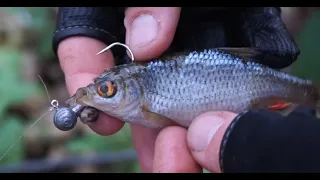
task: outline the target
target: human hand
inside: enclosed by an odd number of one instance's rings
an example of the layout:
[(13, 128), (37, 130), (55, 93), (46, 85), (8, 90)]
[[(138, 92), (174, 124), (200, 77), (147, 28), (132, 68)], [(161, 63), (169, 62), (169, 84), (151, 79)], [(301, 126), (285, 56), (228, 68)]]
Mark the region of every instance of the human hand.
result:
[(176, 126), (168, 127), (164, 129), (160, 132), (156, 142), (154, 161), (153, 168), (153, 172), (172, 173), (198, 173), (202, 172), (202, 168), (205, 168), (210, 171), (216, 173), (221, 172), (219, 160), (220, 146), (223, 136), (227, 128), (237, 115), (237, 114), (230, 112), (209, 112), (199, 116), (193, 121), (188, 130), (184, 128)]
[[(136, 60), (148, 60), (156, 57), (162, 54), (169, 46), (173, 38), (178, 21), (180, 12), (180, 8), (142, 8), (130, 8), (126, 9), (124, 22), (126, 29), (126, 42), (132, 51)], [(85, 86), (93, 81), (91, 80), (99, 75), (105, 69), (114, 66), (114, 57), (111, 50), (96, 57), (97, 52), (106, 47), (106, 44), (90, 37), (77, 36), (75, 37), (70, 37), (60, 42), (57, 50), (57, 54), (59, 58), (62, 69), (65, 75), (66, 83), (70, 95), (74, 94), (78, 88)], [(146, 172), (152, 171), (152, 165), (154, 153), (154, 144), (158, 131), (137, 126), (131, 125), (133, 139), (142, 169)], [(110, 135), (120, 130), (124, 124), (123, 122), (105, 114), (100, 113), (99, 119), (94, 123), (89, 126), (92, 130), (101, 135)], [(69, 23), (76, 23), (76, 20), (71, 18)], [(108, 22), (113, 25), (119, 22)], [(109, 13), (113, 10), (107, 9)], [(67, 23), (69, 19), (63, 21)], [(68, 7), (64, 10), (68, 11)], [(92, 10), (97, 12), (97, 10)]]
[[(219, 15), (210, 8), (184, 8), (184, 12), (180, 13), (181, 8), (166, 8), (132, 7), (125, 9), (125, 18), (115, 8), (85, 8), (65, 8), (60, 11), (60, 20), (54, 38), (54, 47), (60, 61), (62, 69), (65, 75), (67, 87), (71, 96), (80, 87), (85, 86), (89, 83), (105, 69), (114, 66), (114, 55), (111, 50), (98, 56), (94, 55), (113, 41), (121, 41), (122, 37), (125, 37), (126, 44), (130, 47), (137, 61), (142, 60), (149, 60), (159, 56), (165, 51), (172, 52), (192, 49), (222, 47), (250, 47), (259, 48), (262, 52), (267, 53), (269, 58), (263, 58), (262, 63), (279, 68), (290, 65), (295, 60), (298, 50), (283, 26), (276, 16), (270, 15), (276, 11), (271, 8), (272, 13), (262, 13), (262, 17), (259, 9), (257, 14), (251, 11), (237, 12), (230, 10), (227, 12), (221, 11), (217, 12)], [(142, 169), (146, 172), (152, 172), (155, 141), (159, 131), (131, 125), (132, 131), (132, 135)], [(112, 117), (102, 113), (96, 123), (91, 124), (90, 128), (97, 133), (103, 135), (110, 135), (120, 130), (124, 123)], [(243, 27), (248, 18), (252, 22), (258, 21), (260, 17), (261, 22), (273, 21), (278, 26), (271, 26), (265, 23), (262, 30), (253, 26)], [(285, 49), (273, 48), (273, 42), (289, 42)], [(273, 41), (269, 41), (264, 38), (275, 34)], [(122, 27), (123, 17), (125, 30), (123, 34)], [(281, 53), (281, 62), (276, 56)], [(275, 55), (275, 58), (270, 58), (270, 55)], [(231, 16), (224, 16), (229, 13)], [(141, 19), (135, 21), (134, 18)], [(229, 41), (231, 37), (234, 41)]]
[(170, 173), (198, 173), (202, 172), (202, 167), (206, 168), (209, 172), (218, 173), (222, 172), (229, 173), (316, 173), (320, 172), (320, 144), (319, 140), (320, 134), (318, 130), (320, 127), (320, 121), (316, 118), (314, 109), (300, 106), (288, 116), (283, 116), (276, 112), (265, 110), (254, 110), (243, 113), (239, 115), (231, 112), (208, 112), (199, 116), (193, 121), (188, 130), (183, 128), (174, 126), (163, 129), (160, 133), (156, 141), (155, 155), (154, 159), (153, 172)]

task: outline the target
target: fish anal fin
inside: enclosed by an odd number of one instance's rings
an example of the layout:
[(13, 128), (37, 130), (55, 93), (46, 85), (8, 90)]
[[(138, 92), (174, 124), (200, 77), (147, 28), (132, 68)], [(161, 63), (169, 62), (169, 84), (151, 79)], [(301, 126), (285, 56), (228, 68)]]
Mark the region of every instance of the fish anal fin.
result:
[(275, 102), (267, 107), (269, 110), (281, 110), (287, 108), (289, 106), (293, 104), (291, 102), (281, 101), (277, 101), (279, 102)]
[(291, 113), (297, 106), (297, 104), (295, 104), (282, 98), (278, 97), (271, 97), (267, 99), (258, 100), (252, 103), (251, 109), (260, 108), (264, 108), (269, 110), (276, 111), (285, 116)]
[(177, 125), (180, 126), (177, 123), (172, 120), (161, 115), (156, 113), (152, 112), (146, 108), (144, 107), (142, 107), (142, 111), (141, 111), (143, 115), (144, 119), (148, 120), (154, 126), (161, 127), (161, 128), (169, 126), (173, 126)]

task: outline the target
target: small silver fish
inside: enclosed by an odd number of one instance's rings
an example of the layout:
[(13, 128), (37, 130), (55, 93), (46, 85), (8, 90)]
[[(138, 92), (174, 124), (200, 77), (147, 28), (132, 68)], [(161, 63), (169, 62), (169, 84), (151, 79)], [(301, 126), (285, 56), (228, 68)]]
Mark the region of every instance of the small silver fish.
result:
[(208, 111), (230, 111), (238, 113), (255, 108), (267, 108), (277, 102), (287, 102), (297, 104), (316, 105), (319, 98), (318, 89), (310, 80), (305, 80), (274, 69), (269, 68), (237, 54), (235, 50), (230, 51), (218, 49), (213, 49), (181, 55), (168, 57), (165, 59), (154, 60), (144, 64), (133, 63), (115, 67), (105, 71), (90, 84), (87, 87), (79, 88), (75, 95), (68, 100), (67, 104), (77, 103), (83, 106), (89, 106), (99, 110), (126, 122), (140, 125), (151, 128), (162, 128), (171, 125), (179, 125), (187, 128), (198, 115)]

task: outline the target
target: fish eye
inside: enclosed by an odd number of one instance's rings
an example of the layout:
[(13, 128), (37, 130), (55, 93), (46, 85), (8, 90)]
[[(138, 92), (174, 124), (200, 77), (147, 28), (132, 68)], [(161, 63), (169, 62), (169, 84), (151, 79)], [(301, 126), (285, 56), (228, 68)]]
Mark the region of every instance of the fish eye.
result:
[(97, 89), (97, 93), (101, 96), (107, 98), (113, 97), (116, 93), (117, 90), (115, 85), (114, 83), (110, 81), (108, 81), (100, 83)]

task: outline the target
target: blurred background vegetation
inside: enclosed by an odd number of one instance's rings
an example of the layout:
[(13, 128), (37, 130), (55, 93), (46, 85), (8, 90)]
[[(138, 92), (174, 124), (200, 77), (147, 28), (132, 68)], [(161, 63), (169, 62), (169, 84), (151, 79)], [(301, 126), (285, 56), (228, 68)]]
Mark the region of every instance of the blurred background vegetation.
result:
[[(56, 8), (50, 7), (37, 8), (23, 7), (6, 8), (0, 7), (0, 122), (0, 157), (6, 152), (9, 147), (16, 143), (9, 152), (0, 162), (0, 171), (21, 172), (140, 172), (140, 168), (137, 162), (130, 136), (130, 130), (127, 125), (117, 134), (107, 137), (100, 136), (94, 133), (85, 125), (78, 123), (75, 129), (69, 132), (62, 132), (56, 129), (52, 122), (53, 113), (47, 115), (27, 132), (28, 127), (39, 117), (48, 110), (49, 104), (44, 88), (37, 75), (39, 74), (47, 85), (50, 95), (59, 101), (64, 102), (68, 97), (63, 75), (58, 62), (51, 49), (51, 40), (55, 25)], [(284, 18), (289, 29), (294, 35), (301, 49), (301, 55), (296, 63), (288, 70), (301, 77), (306, 77), (320, 82), (320, 77), (317, 71), (320, 66), (319, 59), (320, 49), (319, 45), (320, 35), (320, 13), (308, 9), (307, 13), (299, 8), (284, 8)], [(308, 17), (304, 23), (297, 23), (306, 13)], [(24, 137), (16, 141), (22, 133)]]

